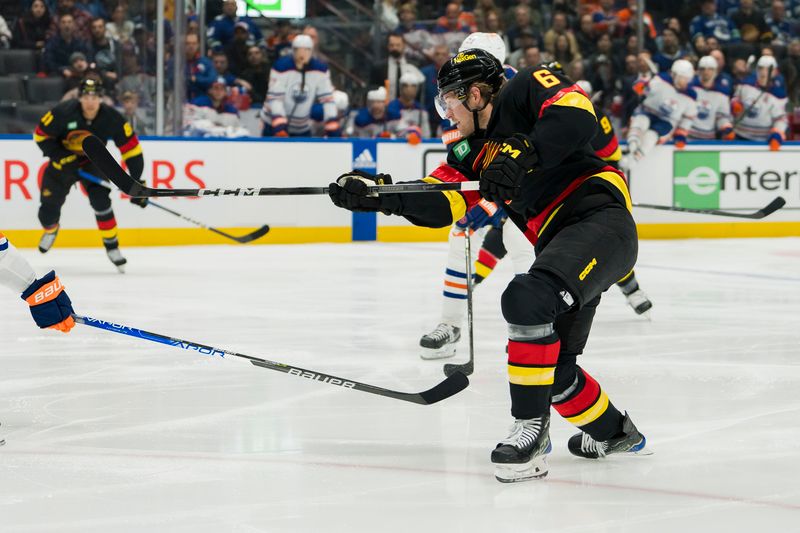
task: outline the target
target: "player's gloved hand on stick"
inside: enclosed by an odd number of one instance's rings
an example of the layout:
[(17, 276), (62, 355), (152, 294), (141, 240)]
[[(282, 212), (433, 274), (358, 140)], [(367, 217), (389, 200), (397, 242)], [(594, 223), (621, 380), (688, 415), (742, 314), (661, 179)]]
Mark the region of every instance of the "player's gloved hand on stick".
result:
[(723, 140), (730, 141), (735, 139), (735, 134), (733, 128), (729, 126), (730, 127), (723, 128), (720, 132), (720, 138)]
[(475, 206), (467, 212), (465, 216), (460, 219), (456, 222), (456, 227), (463, 231), (467, 229), (476, 230), (494, 222), (494, 218), (499, 215), (502, 216), (502, 210), (495, 204), (482, 198)]
[(481, 174), (480, 179), (480, 192), (482, 197), (492, 202), (503, 202), (514, 199), (518, 196), (523, 179), (531, 172), (538, 161), (538, 156), (529, 138), (521, 134), (516, 134), (506, 140), (495, 157)]
[(687, 141), (687, 136), (682, 133), (676, 133), (673, 137), (675, 148), (680, 150), (686, 147)]
[(69, 298), (55, 272), (51, 271), (43, 277), (34, 281), (22, 294), (21, 298), (29, 304), (32, 316), (37, 325), (43, 329), (47, 328), (54, 329), (67, 333), (76, 325), (72, 316), (74, 311)]
[[(145, 197), (137, 198), (131, 197), (130, 200), (131, 203), (140, 207), (143, 208), (147, 207), (148, 203), (149, 203), (149, 199)], [(145, 180), (141, 179), (137, 180), (140, 185), (146, 185)]]
[(391, 175), (385, 174), (372, 175), (360, 170), (354, 170), (340, 176), (335, 183), (331, 183), (329, 187), (329, 196), (336, 206), (356, 212), (381, 212), (385, 214), (400, 214), (402, 210), (402, 202), (399, 194), (384, 194), (370, 193), (367, 187), (377, 185), (388, 185), (392, 183)]

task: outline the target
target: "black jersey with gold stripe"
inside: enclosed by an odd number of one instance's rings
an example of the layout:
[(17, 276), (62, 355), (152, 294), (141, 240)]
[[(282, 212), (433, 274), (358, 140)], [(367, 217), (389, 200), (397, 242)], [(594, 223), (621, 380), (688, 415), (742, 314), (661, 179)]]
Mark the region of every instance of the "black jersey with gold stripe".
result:
[[(493, 110), (485, 133), (486, 139), (469, 138), (449, 145), (447, 164), (440, 166), (423, 180), (430, 182), (478, 180), (481, 174), (503, 146), (504, 140), (518, 133), (528, 135), (540, 160), (523, 181), (520, 196), (508, 205), (506, 211), (518, 226), (524, 225), (526, 235), (534, 244), (560, 207), (587, 182), (608, 189), (619, 202), (630, 208), (630, 198), (624, 177), (595, 155), (592, 142), (598, 131), (597, 115), (587, 95), (569, 79), (542, 67), (522, 70), (502, 88), (493, 101)], [(460, 217), (480, 199), (478, 192), (448, 192), (441, 195), (406, 195), (403, 199), (403, 215), (415, 224), (437, 227), (449, 225)]]
[(66, 164), (77, 161), (80, 166), (89, 162), (82, 150), (82, 142), (88, 135), (94, 135), (105, 141), (111, 138), (120, 150), (129, 171), (134, 179), (139, 179), (143, 170), (142, 148), (132, 127), (119, 112), (112, 107), (101, 103), (99, 111), (94, 119), (88, 120), (84, 117), (80, 101), (75, 98), (59, 104), (43, 115), (33, 134), (35, 140), (45, 156), (49, 158), (53, 167), (59, 170)]
[(618, 139), (609, 118), (598, 108), (595, 109), (599, 127), (597, 134), (592, 140), (591, 145), (596, 155), (609, 164), (617, 168), (622, 155)]

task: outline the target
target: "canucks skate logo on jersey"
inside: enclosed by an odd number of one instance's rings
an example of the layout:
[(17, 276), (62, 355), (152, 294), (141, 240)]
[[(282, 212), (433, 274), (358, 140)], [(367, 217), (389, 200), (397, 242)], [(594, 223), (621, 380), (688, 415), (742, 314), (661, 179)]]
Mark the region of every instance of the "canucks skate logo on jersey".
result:
[(292, 87), (291, 92), (292, 99), (297, 103), (302, 103), (306, 101), (309, 96), (309, 92), (301, 85), (297, 84)]

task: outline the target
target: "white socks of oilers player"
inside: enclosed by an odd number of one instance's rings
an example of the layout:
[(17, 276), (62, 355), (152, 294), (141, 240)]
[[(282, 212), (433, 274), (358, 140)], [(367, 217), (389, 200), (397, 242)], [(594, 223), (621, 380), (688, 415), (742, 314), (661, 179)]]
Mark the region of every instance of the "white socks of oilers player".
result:
[[(456, 346), (460, 338), (460, 328), (466, 313), (466, 300), (467, 296), (466, 281), (466, 266), (463, 235), (457, 228), (453, 227), (448, 237), (448, 258), (446, 266), (443, 291), (442, 312), (440, 323), (435, 329), (420, 338), (420, 357), (427, 360), (453, 357), (456, 352)], [(477, 257), (478, 251), (489, 228), (485, 227), (477, 230), (470, 235), (472, 256), (470, 259), (473, 265)]]

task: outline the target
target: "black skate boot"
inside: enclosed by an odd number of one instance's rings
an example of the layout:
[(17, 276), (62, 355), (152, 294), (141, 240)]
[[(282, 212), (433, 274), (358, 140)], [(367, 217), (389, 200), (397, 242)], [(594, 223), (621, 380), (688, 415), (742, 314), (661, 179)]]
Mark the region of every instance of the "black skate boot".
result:
[(637, 429), (626, 412), (623, 420), (622, 435), (613, 438), (605, 441), (596, 441), (591, 436), (584, 432), (573, 435), (568, 442), (569, 451), (574, 455), (581, 457), (593, 459), (599, 459), (611, 454), (620, 453), (639, 455), (649, 455), (653, 452), (646, 448), (646, 438)]
[(51, 230), (46, 229), (39, 241), (38, 248), (41, 253), (47, 253), (53, 246), (61, 226), (57, 225)]
[(125, 267), (127, 260), (121, 253), (120, 248), (112, 248), (106, 250), (109, 260), (116, 266), (120, 273), (125, 273)]
[(550, 420), (549, 416), (525, 420), (517, 419), (511, 428), (509, 436), (498, 444), (491, 454), (491, 460), (495, 467), (495, 476), (498, 481), (505, 483), (516, 482), (545, 477), (548, 472), (546, 456), (552, 449), (549, 433)]
[(421, 351), (419, 356), (423, 359), (429, 360), (453, 357), (456, 352), (456, 345), (460, 338), (460, 328), (444, 323), (440, 323), (435, 330), (421, 337), (420, 342)]

